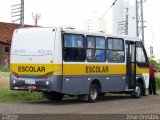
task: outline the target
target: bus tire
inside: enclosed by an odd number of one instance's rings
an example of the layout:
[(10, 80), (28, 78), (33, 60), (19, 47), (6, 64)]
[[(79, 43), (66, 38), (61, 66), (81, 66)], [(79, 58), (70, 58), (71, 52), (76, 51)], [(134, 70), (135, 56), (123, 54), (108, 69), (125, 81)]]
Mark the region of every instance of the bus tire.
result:
[(142, 88), (142, 92), (141, 96), (145, 96), (146, 91), (145, 88)]
[(88, 97), (88, 102), (96, 102), (98, 98), (99, 93), (99, 89), (97, 85), (93, 83), (92, 83), (89, 90)]
[(53, 101), (61, 101), (64, 95), (63, 93), (53, 92), (44, 92), (44, 95), (48, 100)]
[(140, 98), (142, 93), (142, 87), (141, 83), (137, 82), (136, 84), (136, 88), (131, 94), (132, 97), (135, 98)]

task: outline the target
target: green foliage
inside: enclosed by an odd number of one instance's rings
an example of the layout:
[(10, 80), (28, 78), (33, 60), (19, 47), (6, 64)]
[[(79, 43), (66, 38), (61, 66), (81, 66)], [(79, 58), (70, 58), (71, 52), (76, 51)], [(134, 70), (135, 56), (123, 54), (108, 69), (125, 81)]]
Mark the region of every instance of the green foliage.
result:
[(0, 67), (0, 71), (4, 72), (9, 72), (10, 71), (9, 68), (7, 70), (5, 69), (2, 71), (3, 68), (1, 64)]
[(18, 91), (10, 90), (5, 88), (1, 88), (0, 91), (0, 102), (16, 102), (20, 101), (18, 102), (30, 101), (39, 100), (43, 99), (43, 97), (42, 93), (38, 92), (33, 92), (33, 93), (26, 91)]
[(156, 89), (160, 90), (160, 77), (156, 77)]
[(0, 72), (2, 70), (2, 66), (0, 64)]
[(151, 64), (157, 69), (155, 70), (160, 70), (160, 64), (155, 61), (156, 60), (151, 60)]

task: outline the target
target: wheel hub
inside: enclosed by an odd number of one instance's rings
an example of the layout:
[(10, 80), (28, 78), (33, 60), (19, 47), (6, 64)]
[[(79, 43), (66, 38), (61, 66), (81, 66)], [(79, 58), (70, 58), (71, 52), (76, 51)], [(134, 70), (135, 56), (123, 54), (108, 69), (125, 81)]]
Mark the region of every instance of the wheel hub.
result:
[(140, 93), (140, 89), (137, 85), (135, 91), (135, 92), (137, 95), (138, 96), (139, 96), (141, 92)]
[(97, 92), (93, 87), (90, 92), (91, 99), (96, 99), (97, 95)]

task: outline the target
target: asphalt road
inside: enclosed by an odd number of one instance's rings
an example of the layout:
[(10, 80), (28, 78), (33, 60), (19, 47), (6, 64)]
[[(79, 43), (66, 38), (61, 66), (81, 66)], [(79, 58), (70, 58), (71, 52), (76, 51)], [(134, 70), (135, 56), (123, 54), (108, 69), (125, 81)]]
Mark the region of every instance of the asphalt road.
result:
[(126, 96), (117, 95), (115, 96), (106, 96), (103, 98), (101, 98), (98, 102), (94, 103), (89, 103), (81, 101), (79, 101), (75, 98), (65, 99), (63, 101), (57, 102), (51, 102), (47, 100), (41, 101), (28, 102), (20, 103), (0, 103), (0, 113), (3, 114), (7, 114), (5, 113), (12, 114), (152, 114), (150, 113), (159, 114), (160, 112), (160, 95), (153, 96), (155, 95), (145, 96), (138, 99), (132, 98), (131, 97), (126, 95)]

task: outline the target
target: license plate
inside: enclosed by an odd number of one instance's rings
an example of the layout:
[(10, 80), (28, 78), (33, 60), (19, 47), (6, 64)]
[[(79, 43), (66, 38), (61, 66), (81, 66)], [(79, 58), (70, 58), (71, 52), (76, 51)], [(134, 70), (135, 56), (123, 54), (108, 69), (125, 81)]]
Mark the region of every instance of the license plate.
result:
[(25, 80), (25, 84), (35, 84), (35, 80)]

